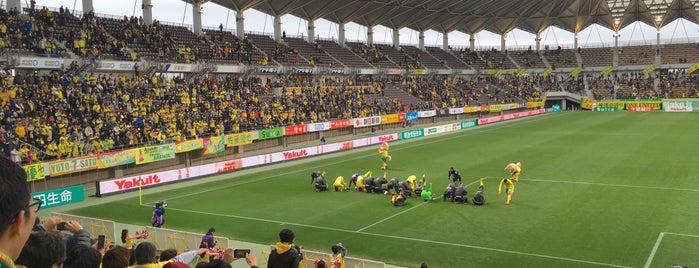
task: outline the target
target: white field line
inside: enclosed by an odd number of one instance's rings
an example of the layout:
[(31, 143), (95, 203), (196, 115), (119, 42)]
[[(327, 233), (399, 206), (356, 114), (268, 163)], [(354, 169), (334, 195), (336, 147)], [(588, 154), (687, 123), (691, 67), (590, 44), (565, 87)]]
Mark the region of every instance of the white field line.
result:
[[(411, 207), (411, 208), (406, 209), (380, 220), (376, 222), (357, 230), (357, 232), (361, 232), (369, 228), (395, 217), (407, 212), (411, 210), (419, 207), (429, 202), (423, 202), (419, 204)], [(480, 179), (477, 180), (472, 182), (465, 186), (469, 186), (475, 183), (480, 181)], [(434, 198), (440, 198), (444, 195), (443, 194), (436, 197)], [(417, 197), (421, 199), (419, 196)]]
[(190, 210), (172, 208), (168, 208), (168, 210), (172, 210), (198, 214), (210, 215), (224, 217), (271, 223), (277, 223), (281, 225), (288, 225), (325, 230), (348, 233), (395, 239), (412, 241), (435, 244), (452, 246), (490, 251), (511, 254), (550, 259), (570, 262), (590, 264), (595, 265), (609, 267), (632, 268), (628, 266), (590, 261), (539, 254), (516, 251), (478, 246), (466, 244), (461, 244), (423, 239), (407, 237), (388, 235), (373, 233), (356, 231), (320, 226), (280, 221), (275, 220), (241, 216)]
[(551, 180), (529, 179), (525, 178), (524, 181), (548, 182), (555, 183), (581, 184), (586, 185), (591, 185), (604, 186), (613, 187), (636, 188), (643, 189), (660, 190), (683, 191), (695, 192), (699, 192), (699, 189), (676, 188), (664, 187), (647, 186), (637, 185), (611, 184), (598, 183), (592, 182), (568, 181)]
[[(408, 142), (408, 145), (403, 145), (391, 151), (396, 151), (425, 145), (463, 137), (464, 136), (469, 136), (485, 132), (518, 125), (527, 122), (543, 120), (544, 116), (539, 116), (531, 118), (524, 118), (524, 120), (518, 120), (504, 124), (486, 125), (481, 128), (475, 128), (463, 130), (461, 132), (466, 131), (460, 135), (453, 135), (460, 132), (446, 133), (446, 134), (424, 137), (427, 139), (433, 139), (432, 141), (417, 142), (413, 142), (424, 139), (401, 140), (397, 140), (401, 142)], [(285, 170), (292, 170), (287, 172), (269, 174), (271, 172), (265, 172), (267, 175), (256, 180), (217, 186), (218, 187), (185, 194), (181, 194), (174, 196), (165, 198), (165, 200), (171, 200), (195, 195), (199, 195), (232, 187), (265, 180), (276, 177), (297, 173), (299, 169), (287, 169)], [(334, 160), (333, 163), (339, 163), (348, 162), (367, 157), (366, 155), (360, 155), (350, 158), (343, 158), (338, 160)], [(309, 161), (316, 162), (327, 160), (323, 157), (315, 156), (308, 159)], [(372, 147), (370, 146), (366, 146), (346, 153), (349, 154), (353, 154)], [(304, 169), (307, 170), (312, 170), (323, 169), (322, 165), (316, 167)], [(263, 168), (261, 167), (254, 167), (250, 169)], [(441, 137), (441, 139), (435, 139), (433, 137)], [(338, 157), (334, 153), (331, 157)], [(281, 162), (278, 164), (289, 163), (287, 162)], [(214, 176), (222, 176), (223, 174), (219, 175), (211, 175)], [(202, 180), (203, 184), (208, 181)], [(147, 189), (145, 190), (158, 191), (151, 189)], [(234, 172), (229, 175), (233, 175), (236, 173)], [(558, 113), (562, 115), (564, 113)]]
[(685, 234), (679, 233), (665, 232), (661, 232), (658, 236), (658, 237), (650, 254), (645, 264), (644, 268), (648, 268), (650, 267), (660, 245), (662, 240), (665, 235), (670, 235), (683, 236), (690, 237), (699, 238), (699, 235)]

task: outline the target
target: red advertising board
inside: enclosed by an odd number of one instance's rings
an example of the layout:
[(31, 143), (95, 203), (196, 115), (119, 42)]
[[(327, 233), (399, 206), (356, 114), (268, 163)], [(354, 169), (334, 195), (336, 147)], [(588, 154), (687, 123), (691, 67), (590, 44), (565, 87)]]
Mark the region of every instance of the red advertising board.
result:
[(654, 107), (652, 106), (639, 106), (641, 107), (633, 106), (629, 106), (627, 109), (628, 112), (654, 112)]
[(331, 129), (334, 129), (347, 128), (351, 126), (350, 119), (343, 119), (341, 120), (334, 120), (330, 122), (331, 124)]
[(286, 136), (290, 136), (304, 134), (308, 132), (308, 130), (307, 125), (303, 124), (301, 125), (297, 125), (285, 127), (284, 131), (284, 135)]

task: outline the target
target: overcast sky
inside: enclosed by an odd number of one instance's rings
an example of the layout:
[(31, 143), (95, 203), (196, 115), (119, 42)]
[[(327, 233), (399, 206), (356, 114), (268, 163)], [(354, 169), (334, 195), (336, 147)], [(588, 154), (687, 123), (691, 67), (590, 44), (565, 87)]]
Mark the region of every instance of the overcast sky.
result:
[[(152, 0), (154, 18), (165, 22), (192, 25), (192, 6), (180, 0)], [(117, 16), (142, 16), (141, 0), (92, 0), (96, 13)], [(661, 42), (699, 42), (699, 26), (685, 20), (678, 20), (661, 29)], [(225, 8), (213, 3), (205, 3), (203, 7), (202, 23), (204, 27), (216, 28), (221, 24), (231, 30), (235, 29), (235, 11), (229, 11)], [(645, 43), (654, 45), (656, 38), (656, 31), (653, 27), (640, 23), (635, 23), (620, 31), (620, 45)], [(580, 32), (578, 42), (580, 47), (603, 46), (613, 46), (613, 31), (599, 26), (592, 26)], [(244, 11), (246, 32), (273, 33), (273, 16), (253, 10)], [(559, 46), (573, 48), (574, 34), (552, 27), (542, 33), (542, 46), (547, 44), (553, 47)], [(292, 15), (284, 15), (282, 19), (282, 29), (289, 35), (306, 35), (307, 22)], [(516, 46), (522, 48), (535, 45), (534, 34), (514, 29), (506, 38), (507, 47)], [(321, 19), (315, 22), (316, 34), (323, 38), (338, 38), (338, 25)], [(500, 36), (486, 31), (476, 34), (476, 46), (481, 48), (492, 47), (500, 48)], [(58, 7), (63, 6), (72, 9), (82, 10), (82, 0), (36, 0), (38, 6)], [(366, 27), (350, 23), (345, 26), (347, 40), (366, 40)], [(375, 26), (374, 31), (374, 43), (392, 43), (392, 30), (382, 26)], [(449, 36), (449, 44), (453, 47), (468, 47), (468, 34), (453, 31)], [(400, 44), (418, 44), (418, 32), (406, 28), (400, 30)], [(442, 46), (442, 34), (431, 30), (425, 33), (425, 46)], [(25, 6), (30, 0), (21, 0)], [(4, 6), (7, 0), (0, 0)]]

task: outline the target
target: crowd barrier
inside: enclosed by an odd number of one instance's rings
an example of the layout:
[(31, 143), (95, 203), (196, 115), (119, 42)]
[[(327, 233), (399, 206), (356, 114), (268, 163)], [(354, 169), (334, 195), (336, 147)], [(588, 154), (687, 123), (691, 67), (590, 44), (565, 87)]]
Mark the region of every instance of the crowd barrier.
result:
[(76, 221), (80, 223), (84, 229), (90, 234), (92, 238), (96, 238), (100, 235), (105, 235), (105, 238), (113, 242), (112, 245), (120, 239), (120, 229), (117, 233), (116, 227), (116, 223), (112, 221), (80, 216), (58, 213), (55, 212), (50, 215), (59, 217), (66, 221)]

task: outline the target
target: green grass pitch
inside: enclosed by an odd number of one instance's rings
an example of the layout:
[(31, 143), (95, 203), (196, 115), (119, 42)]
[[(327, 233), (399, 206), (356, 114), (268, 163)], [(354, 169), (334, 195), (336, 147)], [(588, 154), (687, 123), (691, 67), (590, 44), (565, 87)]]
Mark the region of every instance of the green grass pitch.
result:
[[(469, 204), (461, 205), (441, 201), (424, 202), (416, 197), (409, 198), (406, 207), (390, 206), (390, 195), (360, 193), (355, 191), (315, 193), (310, 182), (310, 172), (325, 169), (330, 185), (339, 174), (348, 180), (352, 173), (372, 170), (375, 176), (381, 175), (377, 146), (226, 174), (226, 179), (213, 182), (202, 180), (199, 186), (165, 191), (143, 196), (147, 205), (139, 206), (136, 198), (68, 211), (74, 214), (144, 225), (149, 221), (153, 202), (166, 199), (169, 205), (166, 217), (166, 227), (196, 232), (215, 226), (219, 235), (238, 240), (269, 244), (277, 242), (279, 229), (290, 228), (296, 232), (296, 243), (308, 249), (327, 252), (332, 244), (342, 242), (353, 256), (415, 268), (424, 261), (432, 267), (668, 267), (674, 264), (693, 266), (699, 265), (699, 231), (696, 196), (699, 190), (695, 168), (698, 162), (699, 113), (611, 113), (565, 112), (483, 126), (448, 134), (391, 143), (389, 177), (404, 179), (413, 174), (419, 177), (424, 173), (437, 194), (441, 194), (448, 183), (447, 170), (451, 165), (459, 170), (468, 189)], [(497, 195), (498, 179), (508, 175), (502, 168), (509, 162), (522, 162), (523, 170), (511, 205), (505, 206), (505, 194)], [(486, 206), (473, 206), (469, 200), (484, 177)]]

